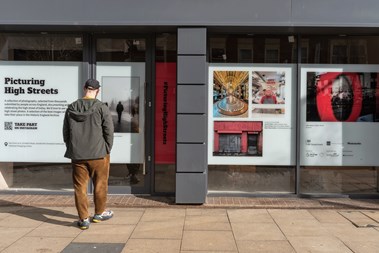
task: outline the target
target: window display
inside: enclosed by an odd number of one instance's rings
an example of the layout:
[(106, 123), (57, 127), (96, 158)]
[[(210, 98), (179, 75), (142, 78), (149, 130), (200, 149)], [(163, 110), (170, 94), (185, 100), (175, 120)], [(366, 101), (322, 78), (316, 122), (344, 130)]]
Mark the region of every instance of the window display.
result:
[(379, 158), (375, 153), (366, 151), (377, 149), (379, 126), (378, 122), (379, 112), (379, 87), (377, 73), (379, 66), (372, 65), (370, 66), (347, 66), (336, 68), (326, 67), (314, 68), (302, 68), (301, 73), (302, 95), (303, 107), (302, 116), (301, 155), (301, 165), (343, 165), (374, 166), (379, 163)]
[(208, 125), (208, 164), (263, 165), (295, 165), (294, 149), (295, 145), (295, 128), (293, 112), (295, 105), (295, 100), (291, 104), (293, 86), (292, 81), (293, 65), (269, 66), (265, 65), (261, 66), (256, 65), (252, 66), (241, 64), (211, 65), (209, 69), (209, 78), (212, 82), (209, 86), (209, 109), (210, 113)]

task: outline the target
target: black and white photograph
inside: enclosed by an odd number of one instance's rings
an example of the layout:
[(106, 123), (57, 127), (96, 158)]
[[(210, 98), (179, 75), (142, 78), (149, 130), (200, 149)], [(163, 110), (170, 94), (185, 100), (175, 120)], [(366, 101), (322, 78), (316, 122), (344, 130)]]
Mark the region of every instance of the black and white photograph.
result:
[(140, 77), (120, 77), (110, 76), (108, 77), (102, 77), (102, 100), (109, 108), (111, 112), (114, 124), (115, 132), (122, 133), (139, 133), (139, 104), (140, 94), (139, 90), (140, 84)]

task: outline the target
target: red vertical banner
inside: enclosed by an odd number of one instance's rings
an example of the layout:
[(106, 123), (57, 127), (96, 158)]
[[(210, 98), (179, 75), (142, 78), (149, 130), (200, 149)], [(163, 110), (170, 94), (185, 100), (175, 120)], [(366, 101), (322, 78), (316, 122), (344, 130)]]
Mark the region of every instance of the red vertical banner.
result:
[(155, 109), (155, 164), (175, 164), (176, 150), (176, 63), (171, 63), (157, 62), (156, 64)]

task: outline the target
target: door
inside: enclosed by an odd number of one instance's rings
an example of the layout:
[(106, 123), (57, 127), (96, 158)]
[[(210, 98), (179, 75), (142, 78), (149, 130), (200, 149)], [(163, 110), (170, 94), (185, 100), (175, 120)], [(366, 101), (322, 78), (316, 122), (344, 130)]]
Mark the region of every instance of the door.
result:
[(101, 36), (95, 38), (95, 49), (96, 78), (101, 82), (101, 91), (100, 98), (102, 102), (106, 103), (112, 114), (115, 131), (113, 148), (111, 154), (111, 164), (109, 180), (109, 194), (128, 193), (150, 193), (150, 163), (146, 162), (150, 160), (151, 128), (146, 126), (151, 126), (151, 104), (150, 100), (151, 88), (150, 83), (151, 63), (149, 51), (148, 49), (150, 45), (148, 37), (142, 36), (119, 36)]

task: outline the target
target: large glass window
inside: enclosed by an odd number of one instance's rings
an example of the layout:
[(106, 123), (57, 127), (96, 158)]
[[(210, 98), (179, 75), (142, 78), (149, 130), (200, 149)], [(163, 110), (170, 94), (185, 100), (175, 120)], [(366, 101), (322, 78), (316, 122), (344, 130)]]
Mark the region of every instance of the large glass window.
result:
[(0, 61), (83, 61), (83, 39), (81, 35), (69, 34), (52, 34), (48, 33), (30, 34), (10, 34), (6, 33), (4, 34), (0, 34)]
[(112, 114), (115, 129), (114, 144), (111, 154), (111, 162), (109, 180), (109, 193), (127, 193), (131, 191), (130, 186), (134, 189), (142, 189), (136, 191), (145, 192), (148, 187), (148, 183), (146, 175), (147, 169), (145, 161), (146, 133), (149, 129), (145, 129), (146, 70), (147, 48), (147, 39), (143, 37), (127, 36), (122, 36), (114, 37), (103, 36), (96, 39), (96, 78), (100, 81), (102, 86), (99, 98), (103, 102), (107, 104)]
[(72, 191), (71, 166), (64, 157), (64, 147), (62, 133), (63, 116), (68, 103), (77, 98), (78, 94), (78, 86), (81, 81), (83, 53), (83, 38), (81, 34), (29, 33), (0, 33), (0, 81), (4, 87), (2, 89), (0, 107), (1, 135), (0, 189), (32, 189), (66, 191)]
[(300, 44), (301, 45), (302, 57), (301, 63), (320, 64), (379, 64), (379, 51), (377, 46), (379, 42), (379, 38), (376, 36), (349, 36), (345, 35), (327, 36), (303, 35)]
[(286, 36), (280, 35), (274, 36), (248, 34), (246, 35), (211, 35), (209, 39), (208, 54), (209, 62), (214, 63), (297, 63), (295, 36), (291, 35)]
[(208, 42), (209, 75), (208, 146), (208, 189), (210, 193), (224, 192), (245, 193), (295, 193), (295, 115), (294, 110), (296, 105), (295, 88), (295, 74), (297, 55), (295, 37), (290, 35), (248, 35), (210, 35)]
[(376, 152), (379, 141), (378, 133), (379, 129), (378, 117), (379, 93), (379, 84), (378, 80), (379, 62), (378, 36), (353, 36), (339, 35), (337, 36), (302, 36), (301, 46), (302, 52), (308, 52), (301, 59), (300, 71), (301, 101), (301, 132), (300, 145), (301, 167), (300, 180), (300, 192), (312, 194), (325, 193), (348, 194), (378, 194), (378, 166), (379, 162)]

